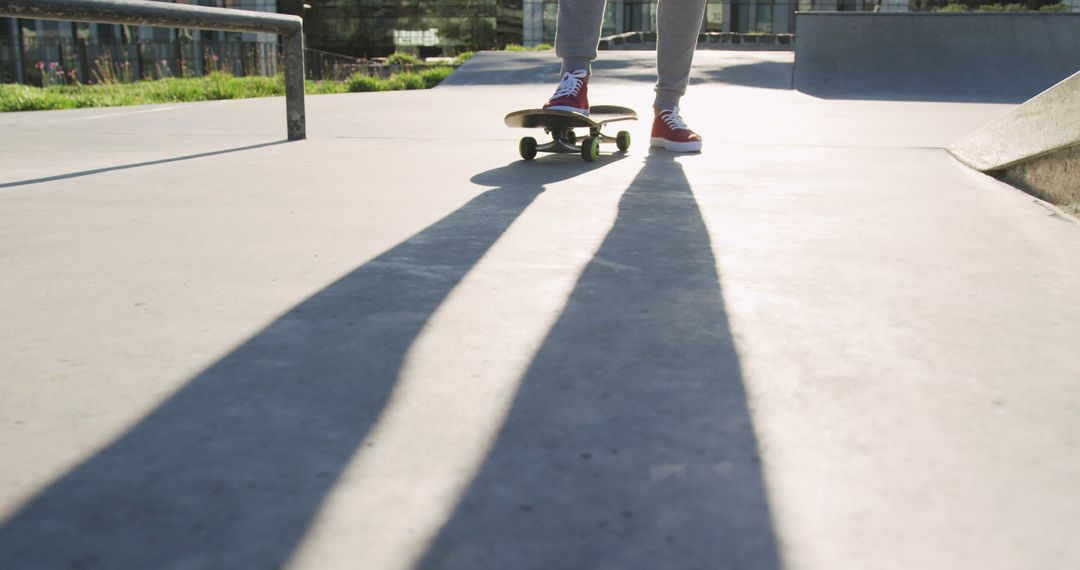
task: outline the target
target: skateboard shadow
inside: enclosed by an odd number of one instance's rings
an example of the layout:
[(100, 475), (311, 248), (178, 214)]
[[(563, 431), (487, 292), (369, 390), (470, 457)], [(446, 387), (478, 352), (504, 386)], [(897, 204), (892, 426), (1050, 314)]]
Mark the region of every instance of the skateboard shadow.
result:
[(781, 565), (739, 362), (725, 312), (717, 267), (707, 230), (690, 185), (678, 161), (669, 152), (653, 152), (620, 200), (616, 222), (594, 257), (582, 273), (564, 309), (530, 365), (501, 432), (472, 484), (418, 566), (425, 570), (500, 568), (547, 570), (565, 568), (626, 570), (668, 568), (725, 568), (777, 570)]
[(475, 183), (493, 187), (435, 223), (311, 296), (195, 377), (132, 428), (44, 489), (0, 525), (0, 568), (104, 568), (115, 569), (224, 568), (281, 568), (289, 559), (322, 502), (380, 414), (397, 380), (403, 358), (432, 314), (483, 255), (549, 184), (587, 172), (579, 161), (535, 167), (519, 162), (474, 176)]

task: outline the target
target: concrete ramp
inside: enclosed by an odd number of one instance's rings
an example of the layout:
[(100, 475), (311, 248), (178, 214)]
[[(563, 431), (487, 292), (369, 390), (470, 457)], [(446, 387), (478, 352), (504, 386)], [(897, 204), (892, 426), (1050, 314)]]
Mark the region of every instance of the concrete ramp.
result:
[(1006, 14), (985, 13), (963, 14), (918, 13), (799, 13), (796, 42), (795, 89), (826, 98), (910, 99), (917, 100), (986, 102), (1023, 102), (1080, 70), (1080, 14), (1042, 13)]
[(997, 176), (1041, 198), (1066, 208), (1074, 213), (1080, 212), (1080, 72), (1064, 81), (962, 139), (949, 147), (948, 151), (971, 168)]

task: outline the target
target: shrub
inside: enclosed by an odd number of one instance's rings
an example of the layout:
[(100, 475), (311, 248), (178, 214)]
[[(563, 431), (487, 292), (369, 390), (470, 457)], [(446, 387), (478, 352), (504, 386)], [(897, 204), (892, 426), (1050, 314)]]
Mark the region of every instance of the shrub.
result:
[(474, 55), (474, 51), (467, 51), (461, 53), (454, 58), (453, 63), (457, 65), (462, 64)]
[(424, 88), (431, 88), (437, 85), (455, 70), (451, 67), (437, 67), (425, 71), (420, 74), (424, 82)]
[(416, 65), (424, 63), (419, 58), (411, 54), (403, 52), (395, 52), (387, 57), (387, 63), (401, 65)]
[(997, 3), (989, 4), (979, 5), (976, 10), (978, 12), (1024, 12), (1029, 11), (1025, 5), (1018, 3), (1005, 4)]
[(968, 8), (966, 5), (957, 3), (950, 3), (945, 6), (932, 8), (934, 12), (949, 13), (958, 13), (967, 12)]
[(1070, 6), (1065, 3), (1060, 3), (1056, 4), (1043, 6), (1039, 8), (1039, 12), (1066, 12), (1070, 10)]
[(348, 86), (345, 82), (333, 81), (329, 80), (325, 81), (317, 81), (307, 80), (305, 83), (305, 93), (311, 95), (344, 93), (349, 91)]
[(402, 89), (410, 90), (423, 89), (427, 88), (426, 82), (420, 73), (402, 73), (392, 77), (391, 80), (396, 80)]
[(542, 43), (531, 48), (516, 44), (508, 44), (504, 47), (504, 51), (516, 52), (529, 51), (548, 51), (554, 48), (549, 44)]
[(349, 92), (367, 92), (380, 91), (381, 83), (378, 78), (359, 73), (351, 76), (345, 81)]

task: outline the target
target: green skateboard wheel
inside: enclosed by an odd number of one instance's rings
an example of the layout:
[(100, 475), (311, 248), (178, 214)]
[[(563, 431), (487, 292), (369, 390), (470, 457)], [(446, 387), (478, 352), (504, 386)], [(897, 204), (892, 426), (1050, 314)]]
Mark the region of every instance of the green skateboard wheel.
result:
[(583, 160), (587, 162), (593, 162), (599, 157), (599, 142), (598, 138), (588, 137), (582, 140), (581, 149), (581, 155)]

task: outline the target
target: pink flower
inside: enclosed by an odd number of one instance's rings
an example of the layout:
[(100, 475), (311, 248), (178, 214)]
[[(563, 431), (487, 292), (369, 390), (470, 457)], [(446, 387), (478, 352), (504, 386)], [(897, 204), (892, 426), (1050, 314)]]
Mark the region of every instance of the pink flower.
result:
[(162, 59), (161, 61), (161, 65), (167, 67), (168, 65), (168, 63), (166, 59)]
[(44, 62), (40, 61), (38, 61), (35, 65), (36, 68), (40, 70), (43, 70), (45, 66)]
[(50, 62), (49, 66), (50, 70), (56, 70), (58, 66), (58, 63), (56, 62)]

